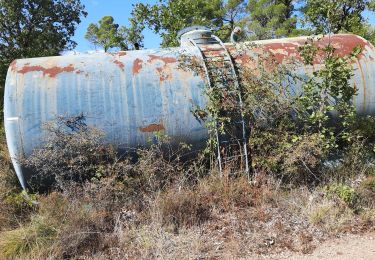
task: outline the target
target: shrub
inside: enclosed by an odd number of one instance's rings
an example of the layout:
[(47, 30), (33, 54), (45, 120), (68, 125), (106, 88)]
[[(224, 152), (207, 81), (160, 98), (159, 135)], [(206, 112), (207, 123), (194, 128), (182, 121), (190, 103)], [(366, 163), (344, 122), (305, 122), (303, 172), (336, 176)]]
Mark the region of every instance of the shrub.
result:
[(344, 204), (338, 204), (333, 201), (325, 200), (313, 204), (308, 207), (308, 217), (310, 222), (315, 225), (324, 229), (325, 232), (332, 233), (336, 233), (344, 231), (351, 222), (354, 214), (353, 211)]
[(326, 193), (328, 197), (336, 196), (341, 200), (351, 207), (355, 207), (355, 206), (358, 201), (358, 195), (355, 189), (347, 185), (343, 184), (333, 184), (325, 187)]
[(375, 176), (371, 175), (362, 180), (362, 181), (357, 189), (359, 196), (360, 200), (364, 207), (366, 207), (370, 209), (374, 209), (375, 207)]
[(112, 147), (104, 144), (104, 136), (102, 132), (97, 129), (86, 126), (84, 115), (70, 117), (60, 117), (56, 120), (45, 124), (46, 137), (45, 144), (38, 149), (35, 149), (30, 157), (24, 159), (20, 158), (21, 163), (25, 166), (38, 173), (37, 177), (41, 178), (41, 182), (47, 182), (53, 178), (58, 188), (64, 190), (69, 183), (81, 183), (94, 178), (100, 178), (108, 174), (107, 166), (114, 163), (116, 159), (116, 153)]

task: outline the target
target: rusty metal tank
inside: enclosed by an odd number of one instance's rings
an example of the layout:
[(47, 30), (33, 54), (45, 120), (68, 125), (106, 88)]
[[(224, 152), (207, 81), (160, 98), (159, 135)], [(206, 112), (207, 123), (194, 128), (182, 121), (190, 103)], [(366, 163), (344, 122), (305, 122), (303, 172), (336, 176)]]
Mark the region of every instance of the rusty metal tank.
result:
[[(163, 131), (174, 140), (197, 144), (204, 143), (208, 135), (203, 125), (196, 120), (191, 111), (194, 105), (204, 106), (206, 101), (204, 94), (205, 82), (205, 75), (200, 75), (179, 66), (179, 58), (184, 55), (200, 58), (201, 54), (199, 48), (188, 42), (192, 40), (200, 40), (200, 48), (220, 55), (224, 55), (210, 40), (210, 32), (203, 30), (190, 30), (181, 35), (182, 47), (176, 48), (132, 51), (113, 53), (100, 53), (15, 60), (9, 68), (6, 80), (4, 103), (4, 117), (7, 142), (16, 172), (22, 186), (27, 187), (27, 179), (16, 157), (30, 155), (34, 149), (41, 145), (44, 134), (42, 124), (60, 115), (67, 116), (81, 114), (85, 115), (87, 124), (92, 125), (104, 131), (108, 141), (121, 149), (143, 145), (159, 131)], [(340, 55), (348, 55), (355, 46), (361, 46), (363, 51), (353, 64), (355, 74), (352, 80), (359, 90), (355, 102), (358, 112), (375, 115), (375, 49), (369, 42), (358, 36), (347, 34), (341, 34), (323, 38), (318, 44), (323, 46), (330, 41)], [(306, 37), (260, 41), (256, 42), (271, 54), (277, 62), (281, 63), (291, 58), (301, 61), (297, 48), (306, 42)], [(236, 66), (255, 68), (253, 49), (239, 53), (232, 42), (224, 45), (231, 55)], [(301, 65), (301, 73), (307, 73), (311, 68)]]

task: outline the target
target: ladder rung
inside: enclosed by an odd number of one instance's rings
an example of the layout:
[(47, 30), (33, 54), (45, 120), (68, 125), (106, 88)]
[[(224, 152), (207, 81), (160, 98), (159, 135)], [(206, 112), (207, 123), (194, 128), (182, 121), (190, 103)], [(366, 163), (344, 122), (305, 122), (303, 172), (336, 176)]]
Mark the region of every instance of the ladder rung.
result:
[(208, 55), (205, 53), (204, 52), (205, 59), (216, 58), (223, 58), (223, 55)]

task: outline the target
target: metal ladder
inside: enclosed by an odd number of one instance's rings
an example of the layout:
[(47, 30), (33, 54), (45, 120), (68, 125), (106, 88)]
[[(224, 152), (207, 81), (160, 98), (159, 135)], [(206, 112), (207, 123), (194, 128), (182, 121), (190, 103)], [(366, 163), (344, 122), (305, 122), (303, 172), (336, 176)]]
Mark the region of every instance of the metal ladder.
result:
[[(208, 42), (202, 43), (198, 43), (191, 39), (190, 41), (199, 51), (200, 56), (203, 61), (204, 68), (209, 89), (219, 88), (223, 91), (222, 93), (233, 99), (234, 103), (233, 112), (239, 116), (238, 121), (233, 122), (240, 127), (240, 134), (236, 134), (236, 138), (243, 150), (243, 154), (241, 154), (245, 162), (245, 170), (249, 178), (249, 159), (247, 143), (245, 121), (243, 111), (243, 104), (240, 86), (239, 85), (239, 79), (231, 56), (224, 44), (217, 36), (212, 35), (212, 37)], [(224, 137), (223, 135), (227, 135), (228, 133), (223, 133), (219, 131), (218, 122), (215, 122), (215, 131), (217, 146), (217, 159), (218, 161), (220, 174), (222, 174), (223, 168), (223, 160), (222, 153), (225, 143), (230, 144), (233, 140)], [(226, 130), (224, 126), (224, 132), (226, 132)], [(202, 45), (206, 48), (201, 48)], [(231, 159), (227, 157), (226, 160)]]

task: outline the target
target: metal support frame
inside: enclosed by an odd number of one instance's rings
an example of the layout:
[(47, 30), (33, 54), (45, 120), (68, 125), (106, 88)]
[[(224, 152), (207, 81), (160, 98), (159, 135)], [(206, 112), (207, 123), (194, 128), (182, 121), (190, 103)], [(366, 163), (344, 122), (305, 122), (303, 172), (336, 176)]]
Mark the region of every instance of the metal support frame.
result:
[[(223, 62), (230, 62), (230, 70), (234, 80), (234, 87), (237, 93), (240, 112), (240, 121), (242, 129), (242, 136), (241, 140), (244, 151), (245, 165), (245, 170), (249, 178), (250, 177), (249, 172), (249, 163), (247, 143), (246, 136), (246, 127), (244, 117), (243, 108), (243, 104), (240, 86), (239, 85), (239, 80), (232, 57), (222, 41), (216, 36), (212, 34), (212, 39), (217, 42), (213, 42), (210, 44), (219, 44), (223, 50), (225, 56)], [(207, 62), (206, 56), (204, 52), (192, 38), (190, 41), (199, 51), (199, 53), (203, 61), (207, 82), (210, 88), (214, 87), (211, 80), (209, 70), (207, 65), (208, 61)], [(220, 140), (218, 127), (216, 122), (215, 124), (215, 131), (217, 146), (217, 156), (219, 167), (220, 174), (222, 174), (222, 161), (220, 149)]]

